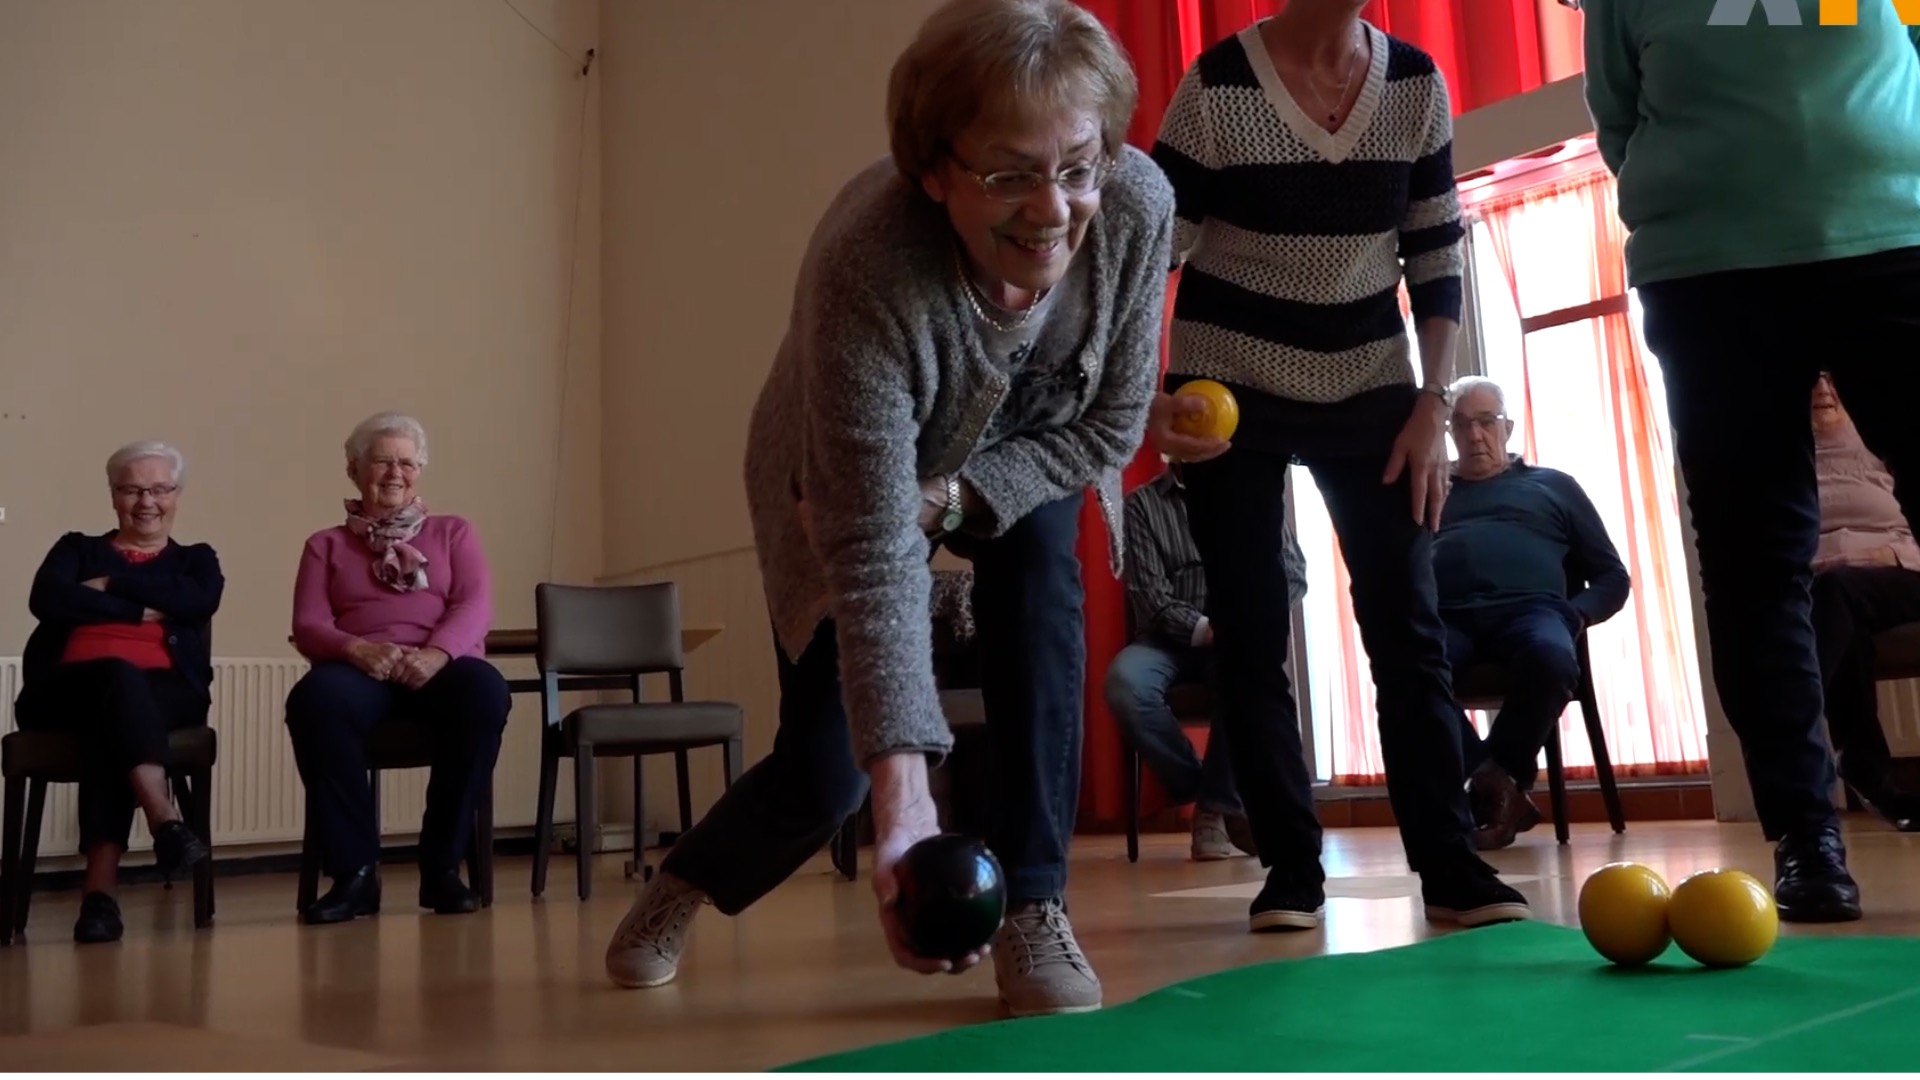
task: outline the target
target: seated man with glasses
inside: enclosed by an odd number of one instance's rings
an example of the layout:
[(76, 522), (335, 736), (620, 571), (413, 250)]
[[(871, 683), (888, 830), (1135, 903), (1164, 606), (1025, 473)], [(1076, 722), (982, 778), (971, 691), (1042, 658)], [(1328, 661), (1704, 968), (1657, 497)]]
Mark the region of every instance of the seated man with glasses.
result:
[(1474, 842), (1482, 851), (1506, 847), (1541, 818), (1529, 796), (1543, 743), (1574, 694), (1579, 672), (1574, 642), (1585, 629), (1616, 614), (1629, 598), (1630, 578), (1590, 500), (1573, 478), (1557, 470), (1528, 464), (1506, 450), (1514, 423), (1506, 416), (1503, 390), (1490, 379), (1468, 376), (1451, 387), (1451, 436), (1458, 453), (1432, 556), (1441, 615), (1447, 626), (1448, 660), (1456, 675), (1476, 663), (1495, 663), (1504, 669), (1506, 697), (1485, 741), (1462, 719), (1465, 763), (1476, 826)]

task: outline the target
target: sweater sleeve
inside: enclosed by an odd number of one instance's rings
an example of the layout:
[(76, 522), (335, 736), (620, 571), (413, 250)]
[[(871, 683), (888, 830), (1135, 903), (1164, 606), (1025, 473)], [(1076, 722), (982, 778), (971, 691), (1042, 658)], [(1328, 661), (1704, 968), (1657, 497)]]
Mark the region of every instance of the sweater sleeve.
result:
[(812, 545), (823, 566), (838, 640), (843, 696), (857, 761), (864, 767), (877, 757), (899, 751), (943, 755), (953, 742), (939, 705), (932, 662), (930, 543), (917, 524), (922, 499), (917, 471), (913, 349), (903, 326), (868, 278), (871, 268), (857, 251), (839, 252), (828, 249), (802, 270), (793, 345), (803, 370), (804, 398), (800, 491), (809, 508)]
[(1629, 31), (1623, 7), (1628, 0), (1588, 0), (1584, 6), (1585, 99), (1595, 125), (1598, 150), (1609, 171), (1617, 176), (1624, 164), (1628, 143), (1639, 124), (1640, 78), (1637, 47)]
[(42, 622), (71, 626), (141, 622), (144, 606), (126, 598), (82, 584), (82, 548), (89, 538), (79, 533), (67, 533), (54, 544), (36, 573), (29, 594), (29, 611), (34, 618)]
[(195, 544), (185, 547), (182, 553), (183, 567), (180, 573), (160, 576), (145, 574), (127, 574), (108, 577), (107, 592), (159, 612), (167, 619), (183, 623), (209, 622), (218, 611), (224, 592), (224, 578), (216, 552), (208, 544)]
[(1570, 476), (1560, 474), (1553, 477), (1553, 485), (1571, 524), (1570, 562), (1581, 580), (1571, 583), (1577, 587), (1570, 601), (1590, 626), (1603, 622), (1622, 610), (1630, 594), (1630, 576), (1611, 541), (1596, 509), (1577, 482)]
[(452, 658), (484, 655), (486, 636), (492, 625), (491, 585), (490, 568), (477, 532), (466, 519), (454, 518), (449, 534), (449, 581), (446, 611), (426, 642), (426, 646), (440, 648)]
[(1038, 507), (1081, 492), (1105, 474), (1126, 467), (1143, 441), (1148, 411), (1157, 383), (1167, 282), (1166, 261), (1172, 230), (1171, 198), (1148, 202), (1160, 208), (1145, 247), (1129, 253), (1130, 262), (1118, 273), (1119, 296), (1095, 298), (1094, 303), (1118, 306), (1117, 325), (1096, 394), (1077, 420), (1064, 428), (1015, 434), (977, 452), (961, 472), (992, 514), (992, 532), (998, 536)]
[(295, 649), (310, 661), (317, 662), (342, 658), (348, 645), (353, 644), (354, 636), (339, 629), (336, 624), (329, 593), (332, 568), (320, 534), (309, 539), (303, 551), (295, 582), (292, 629)]
[(1175, 196), (1175, 218), (1171, 246), (1171, 268), (1178, 268), (1194, 248), (1211, 207), (1213, 183), (1219, 164), (1198, 61), (1182, 77), (1166, 110), (1151, 155), (1172, 186)]
[(1129, 500), (1125, 513), (1126, 548), (1125, 579), (1137, 636), (1151, 636), (1176, 644), (1185, 645), (1190, 643), (1203, 616), (1199, 610), (1179, 599), (1172, 586), (1166, 565), (1165, 553), (1148, 518), (1148, 509), (1137, 495)]
[(1416, 323), (1437, 318), (1459, 322), (1462, 316), (1464, 260), (1461, 243), (1464, 232), (1452, 158), (1453, 128), (1450, 98), (1444, 76), (1436, 67), (1429, 76), (1428, 119), (1425, 138), (1416, 150), (1409, 177), (1408, 203), (1399, 232), (1399, 254), (1404, 266), (1411, 310)]

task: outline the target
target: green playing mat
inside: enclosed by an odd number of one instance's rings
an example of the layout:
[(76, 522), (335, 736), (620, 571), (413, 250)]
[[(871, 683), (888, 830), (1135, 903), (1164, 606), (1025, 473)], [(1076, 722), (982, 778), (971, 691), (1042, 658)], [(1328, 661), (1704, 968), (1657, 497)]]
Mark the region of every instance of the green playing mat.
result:
[(1920, 1002), (1920, 938), (1785, 937), (1759, 963), (1745, 969), (1709, 970), (1695, 965), (1675, 947), (1648, 969), (1618, 970), (1594, 955), (1579, 930), (1537, 922), (1481, 928), (1394, 950), (1263, 963), (1178, 984), (1096, 1013), (977, 1025), (790, 1065), (788, 1071), (1475, 1071), (1910, 1071), (1920, 1046), (1913, 1015)]

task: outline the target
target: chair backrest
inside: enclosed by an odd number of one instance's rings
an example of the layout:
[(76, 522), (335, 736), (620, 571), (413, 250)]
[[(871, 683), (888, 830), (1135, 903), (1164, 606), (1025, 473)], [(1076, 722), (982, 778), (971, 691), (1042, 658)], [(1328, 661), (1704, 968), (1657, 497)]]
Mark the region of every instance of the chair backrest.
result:
[(542, 673), (578, 675), (633, 675), (680, 671), (684, 666), (676, 584), (668, 582), (644, 585), (595, 587), (542, 583), (536, 586), (536, 613), (538, 629), (537, 663)]

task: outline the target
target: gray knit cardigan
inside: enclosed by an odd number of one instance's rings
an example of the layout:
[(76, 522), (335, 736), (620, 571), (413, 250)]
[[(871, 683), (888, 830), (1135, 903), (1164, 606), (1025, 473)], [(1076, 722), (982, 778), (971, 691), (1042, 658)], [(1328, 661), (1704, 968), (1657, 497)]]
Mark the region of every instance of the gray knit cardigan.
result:
[[(1105, 513), (1116, 574), (1123, 558), (1121, 471), (1139, 447), (1157, 378), (1174, 206), (1171, 186), (1145, 153), (1124, 147), (1076, 258), (1090, 261), (1092, 326), (1078, 360), (1088, 378), (1061, 382), (1079, 398), (1076, 418), (1055, 429), (1019, 432), (987, 447), (979, 442), (1009, 383), (984, 349), (956, 267), (956, 238), (943, 210), (885, 160), (865, 169), (842, 189), (816, 228), (798, 274), (789, 326), (751, 417), (744, 476), (764, 586), (779, 646), (797, 660), (826, 616), (835, 619), (844, 695), (858, 761), (903, 749), (942, 757), (953, 741), (937, 700), (931, 654), (929, 542), (918, 527), (921, 479), (957, 472), (975, 488), (990, 513), (980, 528), (997, 536), (1036, 508), (1093, 487)], [(811, 545), (797, 509), (804, 491), (813, 528)]]

